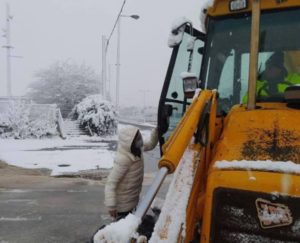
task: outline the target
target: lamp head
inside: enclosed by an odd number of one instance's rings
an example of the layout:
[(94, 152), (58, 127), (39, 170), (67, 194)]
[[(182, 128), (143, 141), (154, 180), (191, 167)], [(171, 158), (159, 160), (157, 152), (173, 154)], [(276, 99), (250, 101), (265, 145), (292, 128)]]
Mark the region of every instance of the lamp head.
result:
[(137, 20), (141, 17), (138, 15), (130, 15), (130, 17), (136, 20)]

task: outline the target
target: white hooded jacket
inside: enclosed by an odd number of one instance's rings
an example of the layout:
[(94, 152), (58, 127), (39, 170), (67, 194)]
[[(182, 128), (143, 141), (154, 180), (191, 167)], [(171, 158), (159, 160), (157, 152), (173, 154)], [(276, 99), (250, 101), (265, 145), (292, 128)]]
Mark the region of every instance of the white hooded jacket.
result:
[[(111, 210), (115, 210), (115, 209), (119, 212), (126, 212), (130, 211), (136, 207), (138, 203), (140, 194), (142, 187), (143, 178), (144, 174), (144, 161), (142, 153), (141, 158), (132, 154), (131, 151), (131, 146), (134, 139), (138, 131), (138, 128), (131, 126), (127, 126), (119, 131), (119, 142), (117, 152), (114, 161), (114, 165), (112, 170), (107, 180), (105, 188), (105, 205)], [(156, 145), (158, 141), (157, 129), (154, 129), (151, 134), (150, 141), (144, 142), (143, 151), (152, 150)]]

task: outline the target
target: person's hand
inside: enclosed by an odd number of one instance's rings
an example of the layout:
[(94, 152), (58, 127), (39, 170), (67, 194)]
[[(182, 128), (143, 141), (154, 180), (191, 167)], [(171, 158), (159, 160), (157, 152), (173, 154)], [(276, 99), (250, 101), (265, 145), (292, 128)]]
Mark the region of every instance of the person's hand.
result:
[(109, 213), (111, 217), (116, 218), (117, 218), (117, 210), (115, 209), (113, 210), (109, 210)]

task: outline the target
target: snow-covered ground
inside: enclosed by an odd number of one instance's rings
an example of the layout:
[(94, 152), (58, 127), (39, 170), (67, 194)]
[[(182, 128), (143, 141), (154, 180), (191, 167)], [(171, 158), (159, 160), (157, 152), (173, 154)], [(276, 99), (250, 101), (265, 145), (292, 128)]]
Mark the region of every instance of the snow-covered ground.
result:
[[(23, 140), (7, 139), (0, 139), (0, 159), (9, 164), (25, 168), (47, 168), (52, 170), (51, 175), (59, 175), (64, 173), (75, 172), (86, 170), (104, 168), (111, 168), (113, 164), (113, 160), (117, 142), (117, 134), (116, 136), (106, 137), (97, 137), (81, 136), (64, 140), (59, 138), (45, 139), (27, 139)], [(142, 133), (145, 138), (149, 136), (150, 130), (143, 130)], [(119, 125), (119, 129), (123, 126)]]
[(86, 136), (81, 136), (77, 138), (63, 140), (59, 138), (49, 139), (28, 139), (24, 140), (4, 139), (0, 139), (0, 159), (10, 164), (26, 168), (47, 168), (52, 170), (51, 175), (58, 175), (67, 172), (75, 172), (83, 170), (102, 168), (108, 168), (112, 167), (114, 151), (109, 150), (109, 142), (113, 142), (116, 141), (116, 137), (109, 140), (111, 141), (101, 142), (100, 140), (92, 139)]
[[(180, 233), (185, 237), (185, 226), (186, 210), (188, 203), (190, 192), (193, 184), (194, 172), (194, 165), (193, 160), (194, 152), (188, 148), (185, 152), (177, 168), (170, 185), (164, 201), (158, 200), (153, 203), (153, 207), (157, 207), (161, 209), (161, 212), (155, 226), (149, 243), (159, 243), (157, 242), (165, 243), (176, 242)], [(134, 215), (130, 214), (127, 217), (117, 222), (113, 222), (97, 232), (94, 237), (94, 243), (102, 243), (129, 242), (130, 237), (136, 238), (139, 236), (135, 232), (141, 220)], [(137, 242), (146, 242), (138, 239)], [(180, 230), (182, 226), (184, 230)]]

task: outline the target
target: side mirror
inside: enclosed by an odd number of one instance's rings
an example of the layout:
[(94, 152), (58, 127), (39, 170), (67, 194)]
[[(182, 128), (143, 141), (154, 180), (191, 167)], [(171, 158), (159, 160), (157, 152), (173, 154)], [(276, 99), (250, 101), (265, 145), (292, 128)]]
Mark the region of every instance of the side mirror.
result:
[(300, 86), (296, 85), (294, 86), (287, 87), (284, 93), (284, 97), (286, 102), (287, 102), (288, 107), (300, 109)]
[(173, 112), (173, 106), (169, 104), (165, 104), (163, 107), (162, 114), (161, 132), (163, 134), (167, 132), (169, 127), (170, 122), (169, 121), (169, 117), (172, 116)]
[(163, 115), (167, 117), (168, 117), (172, 116), (173, 112), (173, 106), (169, 104), (165, 104), (163, 108)]
[(188, 98), (193, 98), (193, 97), (198, 86), (198, 79), (196, 74), (187, 72), (183, 72), (182, 74), (181, 72), (181, 77), (183, 81), (183, 89), (185, 98), (190, 99)]

